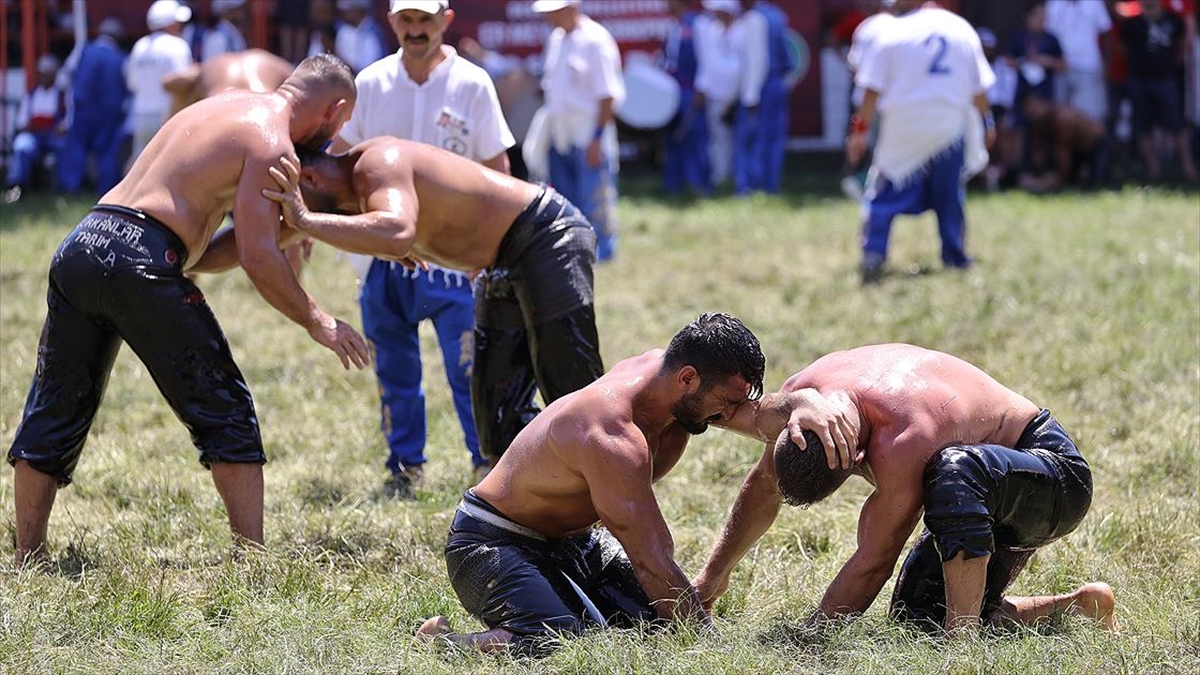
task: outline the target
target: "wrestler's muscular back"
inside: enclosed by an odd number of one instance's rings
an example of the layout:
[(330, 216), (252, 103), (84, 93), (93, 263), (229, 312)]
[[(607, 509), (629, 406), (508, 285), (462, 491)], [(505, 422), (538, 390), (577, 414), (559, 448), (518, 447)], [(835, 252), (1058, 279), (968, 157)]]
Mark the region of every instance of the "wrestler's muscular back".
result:
[(285, 100), (274, 94), (258, 94), (238, 91), (225, 93), (193, 104), (168, 120), (143, 151), (123, 180), (101, 198), (100, 202), (140, 209), (161, 221), (181, 239), (188, 250), (187, 268), (199, 259), (225, 215), (232, 210), (244, 163), (250, 153), (261, 153), (279, 157), (295, 152), (290, 139)]
[(351, 154), (360, 153), (355, 165), (356, 194), (387, 188), (402, 176), (411, 175), (418, 202), (416, 233), (413, 249), (418, 257), (451, 269), (474, 271), (494, 264), (502, 241), (515, 219), (540, 192), (540, 187), (499, 172), (450, 152), (424, 144), (388, 137), (365, 140), (350, 150)]
[[(783, 387), (786, 392), (811, 386), (825, 393), (841, 390), (849, 393), (870, 426), (870, 436), (866, 448), (866, 459), (871, 465), (889, 458), (894, 452), (917, 453), (921, 456), (902, 459), (923, 463), (941, 448), (957, 443), (986, 443), (1013, 447), (1026, 426), (1039, 412), (1039, 408), (1029, 400), (1004, 386), (975, 366), (951, 355), (906, 344), (886, 344), (869, 346), (833, 353), (819, 359), (786, 382)], [(897, 438), (910, 442), (896, 445)]]

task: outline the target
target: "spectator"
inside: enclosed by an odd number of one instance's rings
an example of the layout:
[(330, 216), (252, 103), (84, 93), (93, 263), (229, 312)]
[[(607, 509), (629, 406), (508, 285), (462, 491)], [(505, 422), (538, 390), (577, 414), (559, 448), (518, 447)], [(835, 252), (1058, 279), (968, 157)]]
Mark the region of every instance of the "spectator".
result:
[(1053, 131), (1056, 106), (1055, 97), (1057, 77), (1067, 69), (1059, 41), (1054, 35), (1046, 31), (1046, 7), (1041, 3), (1035, 3), (1026, 11), (1024, 27), (1013, 33), (1006, 54), (1018, 73), (1015, 97), (1014, 131), (1020, 136), (1019, 147), (1028, 144), (1028, 165), (1022, 177), (1023, 187), (1039, 193), (1050, 187), (1037, 182), (1049, 166), (1049, 153), (1054, 144)]
[(757, 181), (750, 188), (773, 194), (779, 193), (790, 123), (790, 90), (785, 80), (796, 65), (787, 43), (788, 22), (787, 15), (776, 5), (766, 0), (742, 0), (743, 8), (747, 14), (758, 13), (763, 16), (767, 31), (765, 44), (767, 51), (765, 78), (760, 93), (755, 138), (751, 151), (758, 161)]
[(1055, 100), (1079, 110), (1093, 120), (1103, 124), (1106, 118), (1107, 100), (1104, 78), (1104, 65), (1100, 47), (1100, 36), (1112, 28), (1112, 22), (1103, 0), (1047, 0), (1045, 7), (1045, 29), (1059, 40), (1067, 68), (1055, 85)]
[(535, 0), (531, 8), (554, 27), (547, 41), (543, 85), (547, 123), (550, 131), (549, 175), (552, 185), (581, 210), (597, 230), (597, 262), (613, 259), (617, 244), (615, 209), (617, 187), (615, 177), (619, 162), (613, 111), (624, 100), (626, 93), (622, 77), (621, 56), (614, 38), (599, 24), (581, 12), (579, 0)]
[(60, 62), (54, 55), (46, 54), (39, 58), (36, 65), (38, 77), (37, 85), (22, 99), (16, 121), (17, 132), (13, 141), (13, 151), (8, 174), (8, 188), (5, 192), (3, 201), (8, 204), (15, 201), (30, 188), (35, 167), (45, 155), (57, 152), (62, 146), (67, 114), (66, 92), (56, 83)]
[(306, 57), (310, 38), (310, 4), (303, 0), (288, 0), (276, 3), (274, 20), (279, 28), (279, 55), (293, 64), (297, 63)]
[(1194, 182), (1197, 176), (1190, 150), (1176, 75), (1184, 49), (1185, 25), (1180, 17), (1165, 10), (1162, 0), (1141, 0), (1142, 13), (1123, 22), (1120, 32), (1128, 60), (1128, 84), (1134, 112), (1134, 129), (1138, 147), (1150, 179), (1156, 181), (1161, 178), (1161, 167), (1153, 133), (1156, 128), (1170, 135), (1188, 182)]
[(333, 0), (309, 0), (309, 24), (312, 28), (307, 56), (312, 56), (324, 53), (335, 53), (336, 47), (336, 35), (339, 25)]
[(108, 17), (98, 25), (98, 36), (83, 49), (73, 81), (72, 92), (72, 114), (65, 146), (57, 166), (60, 188), (69, 193), (76, 193), (81, 189), (90, 158), (94, 159), (96, 168), (95, 190), (103, 195), (121, 179), (121, 148), (124, 135), (125, 110), (129, 97), (123, 72), (127, 56), (119, 44), (124, 29), (117, 19)]
[(741, 0), (742, 11), (732, 26), (733, 40), (739, 63), (738, 94), (738, 105), (735, 111), (734, 124), (733, 178), (735, 195), (747, 195), (761, 186), (764, 169), (758, 149), (764, 131), (759, 119), (763, 91), (768, 75), (770, 49), (769, 44), (769, 27), (765, 15), (758, 11), (748, 11), (753, 4), (752, 0)]
[(216, 23), (204, 33), (201, 60), (209, 60), (222, 54), (246, 51), (248, 46), (242, 30), (246, 20), (245, 0), (213, 0), (210, 8)]
[(697, 64), (695, 37), (698, 14), (692, 10), (688, 0), (669, 0), (668, 9), (673, 18), (664, 45), (664, 66), (680, 86), (680, 104), (675, 116), (666, 131), (663, 187), (666, 194), (677, 194), (685, 187), (701, 195), (710, 195), (712, 190), (707, 147), (707, 132), (704, 109), (704, 95), (696, 92)]
[(732, 176), (733, 156), (733, 141), (732, 118), (737, 105), (740, 62), (732, 26), (741, 10), (737, 0), (704, 0), (702, 5), (707, 13), (696, 22), (696, 41), (697, 61), (696, 90), (704, 99), (706, 122), (708, 134), (708, 153), (712, 184), (716, 187), (723, 185)]
[[(852, 76), (856, 75), (861, 66), (864, 55), (869, 52), (879, 35), (883, 34), (894, 17), (892, 11), (895, 4), (894, 0), (880, 0), (877, 12), (865, 18), (860, 19), (853, 29), (850, 39), (850, 45), (846, 55), (846, 62)], [(857, 163), (846, 162), (844, 173), (840, 186), (844, 194), (856, 202), (861, 200), (866, 179), (870, 153), (873, 147), (878, 125), (877, 121), (868, 134), (867, 152)], [(865, 93), (862, 87), (854, 84), (851, 93), (851, 103), (854, 109), (861, 105)], [(847, 13), (837, 24), (844, 26), (849, 24), (857, 12)]]
[(384, 56), (383, 36), (380, 28), (370, 13), (373, 8), (373, 0), (338, 0), (337, 8), (343, 22), (336, 32), (335, 53), (357, 73)]
[(1015, 164), (1017, 155), (1017, 135), (1013, 125), (1013, 110), (1020, 76), (1009, 63), (1009, 59), (1001, 55), (997, 37), (993, 31), (987, 28), (979, 28), (978, 32), (982, 48), (995, 76), (995, 83), (987, 90), (987, 98), (996, 123), (997, 134), (996, 151), (992, 153), (991, 162), (985, 174), (988, 191), (995, 191)]
[(136, 42), (129, 57), (126, 78), (128, 88), (132, 93), (130, 116), (133, 140), (130, 162), (134, 160), (166, 120), (171, 108), (171, 98), (162, 83), (166, 76), (189, 67), (192, 62), (191, 48), (180, 36), (183, 24), (191, 18), (191, 10), (174, 0), (157, 0), (149, 8), (146, 21), (151, 33)]
[[(473, 484), (485, 476), (489, 465), (482, 455), (472, 411), (473, 324), (475, 307), (469, 278), (458, 272), (433, 266), (428, 271), (410, 270), (397, 263), (373, 258), (365, 272), (360, 299), (365, 337), (372, 343), (381, 397), (382, 425), (389, 448), (387, 466), (392, 475), (384, 489), (395, 497), (411, 498), (426, 461), (426, 419), (418, 325), (423, 320), (433, 321), (457, 413), (474, 469)], [(357, 77), (358, 101), (352, 116), (342, 131), (337, 146), (340, 150), (376, 136), (388, 135), (434, 145), (507, 173), (509, 168), (506, 150), (514, 144), (489, 76), (442, 42), (446, 30), (456, 17), (447, 0), (392, 0), (388, 19), (402, 50), (366, 67)]]
[(867, 285), (881, 280), (892, 220), (898, 215), (935, 211), (942, 242), (941, 258), (945, 267), (963, 269), (972, 263), (965, 251), (965, 230), (963, 177), (984, 168), (986, 160), (979, 120), (981, 113), (989, 133), (995, 129), (985, 92), (995, 81), (974, 28), (959, 16), (937, 7), (921, 7), (923, 0), (897, 0), (898, 15), (864, 59), (855, 81), (865, 90), (863, 103), (852, 120), (852, 134), (848, 141), (849, 158), (854, 162), (865, 150), (867, 129), (878, 112), (880, 127), (866, 198), (863, 239), (862, 282)]

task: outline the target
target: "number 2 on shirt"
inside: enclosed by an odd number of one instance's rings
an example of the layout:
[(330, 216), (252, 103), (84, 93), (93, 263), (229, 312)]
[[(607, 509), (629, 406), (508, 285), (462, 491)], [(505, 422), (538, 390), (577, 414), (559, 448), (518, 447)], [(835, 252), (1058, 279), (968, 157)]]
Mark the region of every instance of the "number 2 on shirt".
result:
[(924, 45), (927, 46), (934, 45), (936, 50), (928, 71), (929, 74), (939, 75), (950, 73), (950, 69), (944, 61), (947, 47), (946, 39), (942, 36), (937, 34), (932, 34), (925, 40)]

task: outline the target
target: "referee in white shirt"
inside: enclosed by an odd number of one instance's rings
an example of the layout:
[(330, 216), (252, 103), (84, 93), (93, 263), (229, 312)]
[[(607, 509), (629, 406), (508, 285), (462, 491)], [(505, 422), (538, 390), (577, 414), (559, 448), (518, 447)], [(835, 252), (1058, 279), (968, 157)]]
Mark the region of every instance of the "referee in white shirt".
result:
[[(334, 148), (340, 151), (369, 138), (386, 135), (435, 145), (508, 174), (507, 149), (516, 143), (500, 109), (494, 86), (484, 70), (457, 55), (453, 48), (443, 44), (443, 35), (455, 16), (447, 0), (392, 0), (388, 18), (401, 50), (366, 67), (357, 75), (358, 101)], [(433, 320), (464, 438), (474, 466), (476, 482), (487, 473), (488, 462), (481, 455), (472, 413), (470, 379), (474, 358), (473, 335), (474, 304), (470, 280), (459, 272), (433, 267), (428, 271), (410, 271), (398, 264), (374, 258), (365, 275), (360, 299), (364, 333), (373, 346), (381, 396), (382, 428), (389, 446), (388, 467), (392, 473), (386, 489), (396, 497), (411, 497), (413, 483), (421, 477), (425, 460), (426, 420), (417, 324), (424, 319)]]

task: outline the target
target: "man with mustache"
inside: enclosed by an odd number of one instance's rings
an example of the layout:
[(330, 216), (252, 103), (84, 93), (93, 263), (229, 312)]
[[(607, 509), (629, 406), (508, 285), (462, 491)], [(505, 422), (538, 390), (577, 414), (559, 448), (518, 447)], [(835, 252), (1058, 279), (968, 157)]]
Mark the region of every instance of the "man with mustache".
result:
[(418, 636), (490, 652), (511, 647), (536, 652), (557, 634), (576, 634), (588, 628), (627, 627), (642, 621), (711, 622), (701, 598), (675, 560), (672, 537), (651, 487), (679, 462), (690, 438), (714, 423), (765, 442), (789, 423), (818, 432), (831, 449), (835, 438), (848, 450), (834, 405), (809, 390), (760, 400), (765, 361), (756, 336), (739, 320), (726, 314), (708, 312), (676, 333), (666, 350), (655, 349), (620, 362), (597, 381), (553, 403), (521, 431), (491, 473), (464, 496), (456, 511), (445, 553), (450, 580), (463, 606), (488, 628), (483, 633), (453, 634), (445, 617), (432, 617), (419, 629)]
[(179, 418), (190, 431), (202, 464), (210, 469), (237, 543), (263, 543), (263, 451), (252, 399), (221, 330), (202, 293), (183, 273), (207, 270), (199, 262), (222, 219), (232, 210), (236, 224), (233, 252), (260, 293), (277, 310), (305, 328), (314, 340), (336, 353), (346, 368), (366, 366), (367, 345), (352, 328), (323, 311), (298, 283), (280, 249), (296, 232), (281, 231), (279, 207), (260, 193), (271, 181), (266, 169), (294, 151), (293, 143), (321, 146), (334, 137), (354, 108), (355, 90), (350, 69), (335, 57), (323, 55), (306, 59), (273, 93), (227, 92), (193, 104), (170, 119), (151, 140), (123, 180), (107, 193), (66, 238), (51, 262), (47, 317), (39, 343), (37, 367), (21, 424), (7, 458), (15, 466), (16, 566), (35, 556), (44, 559), (47, 525), (58, 488), (69, 484), (122, 340), (130, 344)]
[[(400, 498), (412, 498), (426, 464), (426, 417), (418, 327), (425, 320), (433, 323), (441, 349), (447, 379), (473, 469), (470, 482), (475, 483), (488, 471), (488, 457), (499, 453), (492, 438), (500, 422), (491, 413), (473, 417), (473, 406), (478, 413), (496, 409), (472, 395), (472, 370), (497, 364), (507, 382), (519, 382), (528, 373), (505, 354), (492, 361), (477, 363), (474, 354), (475, 306), (470, 279), (460, 271), (434, 266), (426, 270), (410, 270), (389, 260), (356, 256), (361, 284), (360, 301), (364, 333), (372, 345), (381, 401), (381, 426), (388, 448), (386, 494)], [(388, 20), (402, 49), (364, 68), (357, 77), (358, 105), (334, 146), (340, 151), (377, 136), (391, 136), (441, 147), (499, 172), (510, 173), (506, 151), (515, 141), (504, 117), (492, 82), (486, 72), (443, 43), (443, 36), (456, 17), (447, 0), (392, 0)], [(481, 394), (491, 398), (513, 387), (497, 387)], [(577, 385), (587, 384), (603, 371), (597, 358), (595, 373)], [(480, 279), (481, 296), (488, 294), (489, 276)]]

